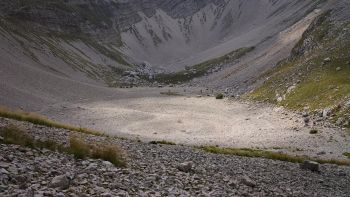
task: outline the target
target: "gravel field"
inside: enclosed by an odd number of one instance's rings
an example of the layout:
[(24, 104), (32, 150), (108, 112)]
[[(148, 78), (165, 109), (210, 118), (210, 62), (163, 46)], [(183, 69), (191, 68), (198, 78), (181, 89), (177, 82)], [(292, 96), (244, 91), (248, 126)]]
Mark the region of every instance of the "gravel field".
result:
[[(88, 141), (94, 142), (98, 141), (108, 143), (118, 144), (123, 148), (127, 155), (128, 168), (116, 168), (111, 163), (98, 160), (76, 160), (72, 156), (45, 150), (35, 150), (12, 145), (0, 145), (0, 196), (6, 196), (350, 196), (350, 168), (336, 165), (321, 165), (319, 173), (300, 169), (299, 164), (256, 158), (250, 158), (210, 154), (188, 146), (170, 145), (157, 145), (146, 143), (112, 138), (98, 137), (85, 134), (76, 134)], [(15, 124), (37, 138), (54, 139), (61, 143), (66, 143), (71, 133), (66, 130), (50, 128), (6, 119), (0, 119), (0, 128), (10, 124)]]

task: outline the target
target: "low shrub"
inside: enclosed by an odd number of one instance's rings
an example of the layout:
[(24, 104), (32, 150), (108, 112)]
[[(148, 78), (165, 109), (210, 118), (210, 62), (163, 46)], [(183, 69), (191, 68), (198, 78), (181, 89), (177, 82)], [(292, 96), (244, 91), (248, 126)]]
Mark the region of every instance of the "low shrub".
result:
[(224, 97), (225, 96), (221, 93), (220, 93), (216, 95), (216, 99), (223, 99)]
[(317, 134), (318, 132), (318, 130), (316, 129), (312, 129), (312, 131), (311, 129), (309, 133), (312, 134)]

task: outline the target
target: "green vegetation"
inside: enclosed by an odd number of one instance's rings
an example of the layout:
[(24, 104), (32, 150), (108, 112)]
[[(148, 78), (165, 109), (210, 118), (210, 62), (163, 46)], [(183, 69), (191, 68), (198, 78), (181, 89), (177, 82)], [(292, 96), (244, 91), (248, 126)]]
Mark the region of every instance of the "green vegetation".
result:
[(84, 159), (89, 155), (90, 151), (90, 146), (80, 139), (76, 138), (77, 137), (72, 137), (69, 142), (70, 146), (70, 148), (68, 152), (73, 155), (77, 158), (80, 159)]
[(260, 150), (249, 149), (245, 148), (246, 149), (230, 148), (221, 148), (213, 146), (203, 146), (199, 148), (205, 151), (216, 154), (234, 155), (246, 157), (256, 157), (270, 159), (284, 161), (296, 163), (301, 163), (305, 161), (306, 160), (310, 160), (318, 162), (322, 164), (325, 163), (341, 165), (350, 166), (350, 160), (329, 160), (315, 159), (304, 156), (294, 156), (286, 154), (268, 151)]
[(311, 129), (309, 133), (312, 134), (317, 134), (318, 132), (318, 130), (316, 129), (312, 129), (312, 131)]
[(152, 141), (148, 143), (153, 144), (157, 144), (172, 145), (176, 145), (176, 143), (168, 141), (163, 140), (161, 141)]
[(8, 108), (0, 106), (0, 117), (8, 118), (17, 120), (30, 122), (34, 124), (41, 125), (49, 127), (60, 128), (78, 132), (90, 134), (100, 136), (104, 135), (103, 133), (93, 130), (85, 128), (72, 126), (59, 123), (58, 123), (40, 115), (34, 113), (26, 112), (25, 112), (21, 110), (12, 110)]
[(221, 93), (217, 94), (215, 98), (218, 99), (223, 99), (224, 97), (225, 96)]
[(56, 151), (64, 153), (68, 153), (74, 155), (78, 159), (84, 159), (88, 157), (102, 160), (109, 161), (116, 166), (125, 168), (126, 164), (123, 158), (123, 154), (119, 147), (115, 146), (100, 144), (102, 143), (94, 144), (89, 144), (80, 139), (76, 137), (71, 137), (69, 146), (65, 146), (54, 141), (49, 139), (45, 140), (37, 140), (32, 137), (25, 132), (14, 125), (11, 125), (0, 129), (0, 134), (1, 138), (0, 143), (9, 144), (14, 144), (26, 147), (40, 149), (44, 148), (52, 151)]
[(303, 157), (292, 156), (285, 154), (267, 151), (250, 149), (246, 149), (226, 148), (221, 148), (213, 146), (205, 146), (200, 148), (204, 150), (204, 151), (217, 154), (235, 155), (239, 156), (250, 157), (259, 157), (277, 160), (292, 162), (296, 163), (300, 163), (304, 161)]
[(165, 74), (161, 74), (157, 75), (155, 80), (162, 83), (170, 84), (174, 84), (187, 82), (193, 79), (193, 78), (200, 77), (206, 74), (210, 69), (214, 68), (223, 64), (232, 62), (242, 57), (253, 50), (256, 47), (244, 47), (246, 48), (241, 48), (233, 51), (223, 56), (203, 62), (195, 65), (186, 69), (186, 70), (174, 73)]
[(350, 152), (346, 152), (344, 153), (342, 154), (350, 159)]
[[(344, 24), (340, 26), (336, 26), (330, 23), (328, 19), (328, 12), (319, 18), (311, 28), (304, 33), (302, 40), (298, 43), (294, 49), (291, 57), (281, 62), (273, 69), (265, 74), (260, 78), (266, 80), (262, 85), (252, 92), (246, 95), (246, 97), (255, 100), (266, 101), (295, 110), (301, 110), (307, 107), (313, 112), (327, 108), (335, 109), (334, 111), (335, 119), (343, 117), (348, 121), (350, 120), (350, 108), (342, 104), (350, 98), (350, 38), (339, 38), (349, 31), (350, 23)], [(282, 97), (286, 98), (281, 101), (277, 101), (277, 97)], [(342, 106), (339, 110), (338, 106)]]
[(126, 165), (125, 161), (123, 159), (123, 154), (119, 147), (114, 145), (107, 145), (100, 143), (87, 143), (81, 139), (75, 137), (71, 137), (70, 140), (70, 145), (67, 150), (68, 153), (73, 154), (76, 158), (80, 159), (84, 159), (88, 157), (96, 159), (101, 159), (110, 162), (116, 166), (123, 167), (127, 166)]
[(126, 167), (126, 163), (123, 158), (123, 154), (121, 150), (118, 146), (114, 145), (107, 145), (109, 146), (99, 144), (98, 145), (94, 145), (92, 151), (92, 158), (105, 160), (110, 162), (116, 166), (122, 167)]

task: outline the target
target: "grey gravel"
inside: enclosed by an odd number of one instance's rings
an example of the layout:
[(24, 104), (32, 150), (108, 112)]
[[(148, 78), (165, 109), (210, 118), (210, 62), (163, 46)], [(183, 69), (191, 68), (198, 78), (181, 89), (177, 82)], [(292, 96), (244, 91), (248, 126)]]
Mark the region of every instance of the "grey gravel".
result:
[[(152, 144), (115, 138), (99, 137), (85, 134), (75, 133), (86, 140), (118, 144), (126, 151), (128, 166), (124, 168), (115, 167), (109, 162), (92, 159), (83, 160), (77, 159), (70, 155), (44, 150), (29, 149), (15, 145), (8, 145), (0, 144), (0, 196), (350, 196), (350, 167), (324, 164), (319, 166), (320, 173), (301, 169), (298, 164), (259, 158), (250, 158), (207, 153), (189, 146)], [(62, 129), (51, 128), (5, 119), (0, 119), (0, 128), (10, 124), (16, 124), (38, 138), (52, 139), (65, 144), (72, 133)], [(179, 170), (179, 166), (186, 166), (186, 172)]]

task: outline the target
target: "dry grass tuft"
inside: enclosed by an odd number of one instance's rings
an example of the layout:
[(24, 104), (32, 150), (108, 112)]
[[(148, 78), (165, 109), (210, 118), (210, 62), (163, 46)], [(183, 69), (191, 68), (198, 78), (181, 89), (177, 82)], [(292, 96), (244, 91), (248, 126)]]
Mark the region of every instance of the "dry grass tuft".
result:
[(92, 149), (92, 158), (105, 160), (110, 162), (116, 166), (122, 167), (126, 167), (126, 163), (123, 158), (123, 154), (121, 150), (118, 146), (114, 145), (105, 145), (103, 146), (99, 145)]
[(310, 160), (315, 161), (322, 164), (335, 164), (339, 165), (350, 166), (350, 160), (331, 160), (315, 159), (307, 157), (301, 156), (294, 156), (282, 153), (280, 153), (268, 151), (249, 149), (227, 148), (222, 148), (211, 146), (203, 146), (199, 148), (203, 150), (205, 150), (204, 151), (217, 154), (221, 154), (234, 155), (248, 157), (257, 157), (270, 159), (284, 161), (296, 163), (301, 163), (305, 161), (306, 160)]
[(11, 125), (0, 129), (0, 134), (1, 138), (0, 143), (9, 144), (14, 144), (26, 147), (33, 148), (42, 149), (44, 148), (49, 150), (61, 152), (71, 154), (78, 159), (92, 158), (105, 160), (110, 162), (116, 166), (121, 167), (125, 167), (126, 163), (124, 159), (122, 150), (117, 146), (108, 145), (100, 144), (89, 144), (79, 138), (71, 136), (69, 146), (64, 146), (52, 140), (37, 140), (32, 137), (25, 132), (14, 125)]
[(3, 106), (0, 106), (0, 117), (1, 117), (23, 121), (31, 122), (31, 123), (45, 126), (49, 127), (60, 128), (78, 132), (90, 134), (100, 136), (104, 135), (103, 133), (93, 130), (85, 128), (77, 127), (69, 125), (58, 123), (38, 114), (27, 112), (20, 110), (13, 110)]

